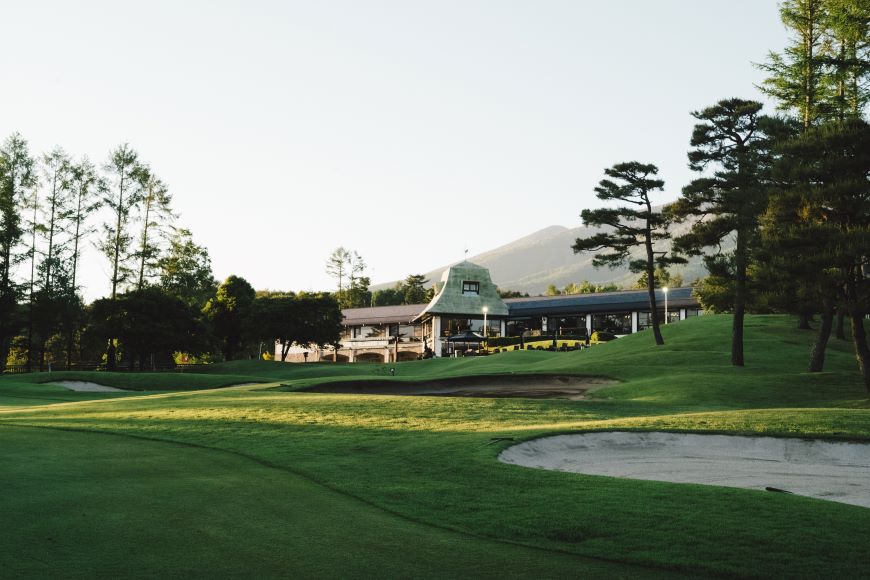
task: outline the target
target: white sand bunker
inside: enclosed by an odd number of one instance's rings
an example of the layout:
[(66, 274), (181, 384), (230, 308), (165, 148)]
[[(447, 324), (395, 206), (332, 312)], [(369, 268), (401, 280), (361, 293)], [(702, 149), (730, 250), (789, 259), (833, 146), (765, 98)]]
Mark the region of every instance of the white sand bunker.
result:
[(63, 387), (73, 391), (84, 392), (119, 392), (123, 390), (120, 389), (91, 382), (81, 381), (55, 381), (57, 382), (46, 383)]
[(800, 439), (668, 433), (662, 432), (605, 432), (548, 437), (522, 443), (504, 450), (498, 457), (502, 462), (536, 468), (624, 478), (713, 485), (764, 490), (769, 488), (817, 498), (870, 507), (870, 444)]

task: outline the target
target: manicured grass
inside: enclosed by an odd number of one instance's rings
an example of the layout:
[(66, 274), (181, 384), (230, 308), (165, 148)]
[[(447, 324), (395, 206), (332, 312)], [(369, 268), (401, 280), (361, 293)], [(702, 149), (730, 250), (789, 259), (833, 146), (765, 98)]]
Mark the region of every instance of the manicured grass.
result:
[(290, 577), (499, 577), (502, 569), (526, 576), (568, 577), (579, 573), (605, 577), (621, 577), (646, 570), (599, 560), (514, 546), (453, 533), (400, 518), (288, 472), (236, 454), (176, 444), (90, 433), (2, 427), (0, 509), (5, 517), (0, 552), (4, 577), (156, 578)]
[(48, 384), (42, 384), (33, 381), (34, 375), (13, 375), (0, 377), (0, 410), (4, 407), (26, 407), (38, 405), (47, 405), (66, 402), (74, 402), (98, 399), (107, 399), (128, 396), (132, 393), (120, 393), (116, 392), (106, 393), (75, 392), (60, 386)]
[[(634, 576), (669, 571), (746, 576), (868, 576), (870, 568), (860, 549), (870, 541), (870, 509), (793, 496), (746, 490), (626, 480), (527, 469), (496, 462), (498, 451), (510, 443), (491, 441), (495, 437), (529, 438), (551, 433), (607, 429), (660, 429), (870, 439), (870, 410), (847, 344), (833, 343), (826, 373), (814, 377), (803, 372), (811, 335), (793, 330), (795, 322), (784, 317), (750, 317), (747, 329), (748, 367), (734, 370), (728, 363), (729, 316), (700, 318), (665, 327), (666, 347), (655, 347), (649, 334), (639, 334), (579, 353), (515, 352), (483, 358), (398, 363), (396, 381), (482, 374), (539, 373), (611, 376), (622, 384), (598, 390), (589, 401), (340, 395), (293, 392), (296, 388), (322, 379), (383, 376), (383, 365), (289, 365), (249, 362), (215, 365), (204, 377), (232, 374), (273, 381), (277, 389), (262, 385), (28, 409), (0, 408), (0, 437), (8, 454), (25, 444), (9, 436), (24, 425), (111, 433), (178, 442), (239, 453), (320, 485), (298, 490), (292, 501), (316, 500), (317, 492), (336, 492), (355, 505), (381, 508), (383, 516), (465, 534), (465, 542), (483, 542), (485, 538), (553, 551), (647, 567), (622, 572)], [(399, 555), (404, 561), (421, 562), (409, 575), (476, 575), (479, 570), (457, 567), (440, 573), (417, 544), (408, 544)], [(43, 493), (29, 486), (6, 498), (5, 509), (31, 514)], [(286, 540), (286, 549), (316, 561), (322, 555), (293, 535)], [(500, 567), (499, 572), (527, 576), (562, 575), (550, 569)], [(120, 436), (118, 456), (136, 457), (141, 440)], [(66, 457), (58, 453), (27, 477), (49, 479), (48, 464), (64, 467)], [(212, 526), (243, 544), (247, 528), (234, 532), (229, 518)], [(367, 559), (390, 570), (391, 554), (374, 548)], [(124, 517), (138, 519), (146, 509), (142, 502), (129, 500)], [(0, 533), (0, 545), (20, 546), (23, 541), (8, 529)], [(261, 472), (239, 465), (236, 476), (258, 480)], [(321, 534), (338, 534), (334, 520), (324, 515)], [(262, 564), (265, 575), (281, 564), (277, 554)], [(99, 472), (113, 478), (115, 461), (109, 457)], [(17, 457), (26, 457), (49, 444), (39, 443)], [(152, 509), (168, 518), (171, 510), (162, 505)], [(178, 555), (178, 570), (187, 570), (183, 555)], [(279, 520), (290, 516), (264, 507)], [(364, 574), (371, 568), (358, 568), (347, 575)], [(272, 493), (259, 496), (266, 506)], [(167, 482), (167, 494), (179, 493)], [(105, 526), (94, 521), (96, 534)], [(191, 554), (198, 543), (189, 539)]]
[[(0, 376), (0, 406), (29, 406), (67, 402), (110, 399), (166, 391), (186, 391), (218, 388), (233, 385), (264, 381), (246, 376), (220, 375), (198, 375), (167, 373), (68, 372), (63, 372), (22, 374)], [(58, 381), (86, 381), (127, 390), (128, 392), (76, 392), (51, 383)]]

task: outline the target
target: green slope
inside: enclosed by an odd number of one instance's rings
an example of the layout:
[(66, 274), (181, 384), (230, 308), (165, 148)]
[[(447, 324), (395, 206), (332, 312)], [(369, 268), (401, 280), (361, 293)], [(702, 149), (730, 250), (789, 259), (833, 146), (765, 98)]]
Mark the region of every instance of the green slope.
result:
[[(251, 362), (219, 365), (209, 371), (272, 381), (275, 387), (261, 385), (39, 407), (0, 409), (0, 437), (6, 450), (22, 446), (7, 435), (21, 425), (115, 433), (178, 442), (244, 454), (365, 505), (438, 530), (647, 567), (645, 572), (662, 571), (748, 576), (868, 576), (870, 568), (859, 547), (870, 541), (870, 509), (805, 498), (745, 490), (625, 480), (525, 469), (496, 462), (496, 455), (509, 442), (492, 442), (494, 437), (528, 438), (552, 433), (602, 429), (666, 429), (870, 439), (870, 411), (847, 344), (833, 344), (827, 373), (814, 377), (803, 372), (811, 335), (793, 330), (794, 321), (781, 317), (750, 317), (747, 329), (748, 367), (736, 370), (728, 365), (727, 346), (731, 318), (710, 316), (666, 327), (667, 346), (655, 348), (648, 334), (635, 335), (580, 353), (517, 352), (479, 359), (425, 361), (399, 364), (396, 380), (497, 373), (545, 373), (611, 376), (623, 382), (599, 391), (589, 401), (340, 395), (293, 392), (300, 386), (335, 377), (385, 377), (382, 365), (288, 365)], [(23, 491), (6, 499), (14, 504), (39, 505), (39, 491)], [(517, 577), (561, 575), (545, 570), (517, 569)], [(289, 537), (287, 547), (302, 555), (310, 547)], [(420, 548), (409, 544), (399, 557), (413, 562)], [(145, 507), (133, 501), (125, 517), (139, 518)], [(423, 554), (415, 573), (434, 573)], [(323, 517), (324, 534), (335, 533), (333, 520)], [(135, 457), (138, 439), (118, 438), (131, 442), (126, 453)], [(294, 499), (303, 503), (313, 491), (300, 490)], [(392, 566), (390, 554), (379, 551), (377, 558)], [(102, 472), (114, 476), (113, 461), (106, 462)]]
[(0, 432), (4, 443), (0, 450), (0, 484), (5, 491), (0, 500), (4, 521), (0, 551), (4, 577), (152, 578), (162, 576), (190, 578), (257, 577), (500, 577), (508, 575), (566, 577), (580, 573), (602, 577), (617, 577), (649, 571), (615, 563), (515, 546), (452, 533), (397, 517), (277, 468), (235, 454), (194, 447), (106, 435), (8, 427)]

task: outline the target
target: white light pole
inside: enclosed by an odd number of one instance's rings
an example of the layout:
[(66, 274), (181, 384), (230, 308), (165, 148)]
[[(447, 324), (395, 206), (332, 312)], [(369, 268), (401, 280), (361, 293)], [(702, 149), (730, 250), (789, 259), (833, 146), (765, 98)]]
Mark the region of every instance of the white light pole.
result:
[(664, 296), (665, 320), (665, 324), (668, 324), (669, 320), (668, 311), (668, 287), (663, 287)]
[(487, 343), (488, 329), (487, 322), (488, 306), (483, 306), (482, 310), (484, 317), (484, 334), (485, 344)]

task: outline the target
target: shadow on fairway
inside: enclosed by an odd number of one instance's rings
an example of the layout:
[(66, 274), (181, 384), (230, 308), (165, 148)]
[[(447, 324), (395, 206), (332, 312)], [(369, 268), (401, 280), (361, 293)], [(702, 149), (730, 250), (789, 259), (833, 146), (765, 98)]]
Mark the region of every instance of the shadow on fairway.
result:
[(405, 520), (281, 470), (227, 452), (121, 436), (8, 426), (0, 428), (0, 485), (4, 491), (0, 499), (4, 523), (0, 536), (0, 556), (6, 577), (227, 577), (327, 576), (332, 577), (475, 577), (662, 576), (668, 573), (485, 540)]

